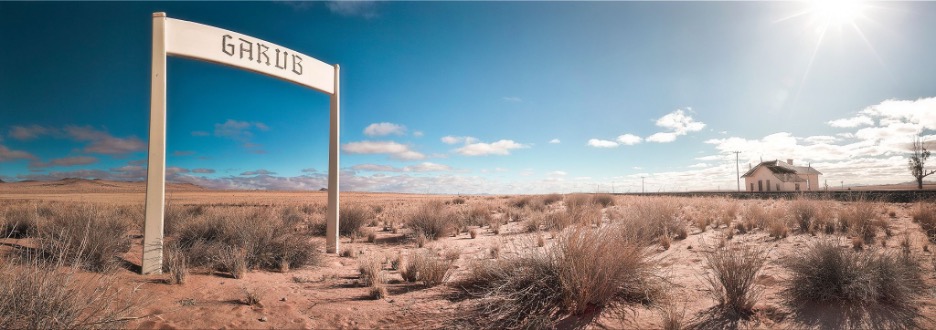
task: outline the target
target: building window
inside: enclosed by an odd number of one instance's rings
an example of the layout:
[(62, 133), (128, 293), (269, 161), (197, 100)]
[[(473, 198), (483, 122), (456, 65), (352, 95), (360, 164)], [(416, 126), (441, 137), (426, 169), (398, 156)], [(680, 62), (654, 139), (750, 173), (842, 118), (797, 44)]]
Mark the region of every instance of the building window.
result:
[(754, 184), (752, 181), (750, 184), (750, 191), (753, 192), (754, 190)]
[(760, 180), (758, 180), (758, 192), (762, 192), (763, 190), (763, 182)]
[(766, 180), (767, 191), (769, 192), (771, 191), (771, 187), (770, 180)]
[(799, 183), (795, 183), (795, 191), (800, 191), (800, 185)]

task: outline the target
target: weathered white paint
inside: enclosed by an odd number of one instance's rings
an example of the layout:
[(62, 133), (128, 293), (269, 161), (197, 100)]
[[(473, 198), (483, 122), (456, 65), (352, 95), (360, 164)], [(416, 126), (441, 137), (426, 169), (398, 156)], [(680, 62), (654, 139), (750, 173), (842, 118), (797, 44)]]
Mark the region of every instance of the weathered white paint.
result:
[(160, 274), (162, 270), (163, 227), (165, 196), (165, 182), (166, 84), (166, 46), (164, 34), (165, 28), (165, 13), (154, 13), (152, 25), (153, 29), (151, 68), (151, 100), (148, 151), (147, 184), (145, 200), (145, 216), (143, 246), (143, 255), (141, 269), (141, 274)]
[(185, 57), (237, 67), (289, 81), (330, 94), (335, 94), (334, 72), (335, 68), (316, 59), (288, 48), (259, 39), (223, 29), (187, 21), (169, 18), (165, 18), (166, 52), (171, 55)]
[(165, 13), (153, 13), (153, 22), (150, 125), (148, 147), (148, 161), (142, 265), (141, 274), (160, 274), (162, 270), (163, 231), (165, 199), (166, 93), (166, 55), (181, 56), (240, 68), (297, 83), (331, 95), (328, 186), (328, 201), (326, 249), (329, 254), (338, 252), (339, 200), (339, 130), (340, 124), (339, 65), (332, 66), (290, 49), (255, 38), (218, 28), (166, 17)]
[[(765, 166), (760, 166), (752, 173), (744, 178), (745, 182), (744, 190), (751, 192), (797, 191), (796, 184), (799, 183), (799, 191), (812, 191), (819, 190), (818, 183), (819, 174), (811, 174), (801, 173), (796, 175), (806, 181), (796, 182), (784, 182), (776, 175)], [(759, 181), (762, 186), (763, 190), (759, 190)], [(768, 190), (768, 180), (770, 186)]]
[(330, 123), (328, 185), (328, 206), (326, 218), (326, 253), (338, 253), (339, 249), (339, 183), (339, 125), (340, 121), (339, 78), (340, 67), (335, 64), (334, 71), (334, 92), (331, 96), (330, 103)]

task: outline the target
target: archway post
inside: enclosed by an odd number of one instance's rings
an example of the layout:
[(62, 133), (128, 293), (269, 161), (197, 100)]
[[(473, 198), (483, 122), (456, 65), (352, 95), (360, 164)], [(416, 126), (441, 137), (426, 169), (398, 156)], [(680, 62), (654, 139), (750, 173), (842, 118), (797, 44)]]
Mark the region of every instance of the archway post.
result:
[(328, 208), (326, 218), (326, 253), (337, 253), (339, 249), (339, 135), (340, 121), (339, 66), (326, 64), (316, 59), (290, 49), (266, 41), (230, 31), (197, 23), (168, 18), (164, 12), (153, 13), (152, 29), (151, 89), (147, 178), (145, 202), (145, 215), (141, 275), (162, 273), (165, 200), (166, 109), (166, 60), (169, 55), (183, 57), (236, 67), (292, 82), (330, 95), (328, 190)]

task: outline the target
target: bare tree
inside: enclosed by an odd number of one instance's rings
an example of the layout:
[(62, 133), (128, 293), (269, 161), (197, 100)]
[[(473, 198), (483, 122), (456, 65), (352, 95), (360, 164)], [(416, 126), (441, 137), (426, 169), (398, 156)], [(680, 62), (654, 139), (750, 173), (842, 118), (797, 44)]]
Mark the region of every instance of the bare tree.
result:
[(930, 155), (930, 151), (926, 149), (926, 141), (918, 136), (914, 138), (912, 145), (910, 158), (908, 163), (908, 167), (915, 178), (919, 189), (923, 189), (923, 179), (927, 176), (936, 173), (936, 170), (931, 170), (927, 172), (925, 168), (925, 163)]

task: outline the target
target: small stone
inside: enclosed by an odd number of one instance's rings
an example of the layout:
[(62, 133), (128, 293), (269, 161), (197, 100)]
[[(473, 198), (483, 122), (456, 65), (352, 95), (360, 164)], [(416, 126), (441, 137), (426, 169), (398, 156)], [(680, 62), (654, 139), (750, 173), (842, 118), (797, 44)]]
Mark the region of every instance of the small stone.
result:
[(286, 299), (288, 298), (284, 297), (280, 299), (280, 301), (284, 301), (284, 302), (288, 300)]
[(258, 319), (260, 320), (258, 321), (263, 322), (267, 322), (267, 320), (268, 320), (266, 316), (264, 316)]

